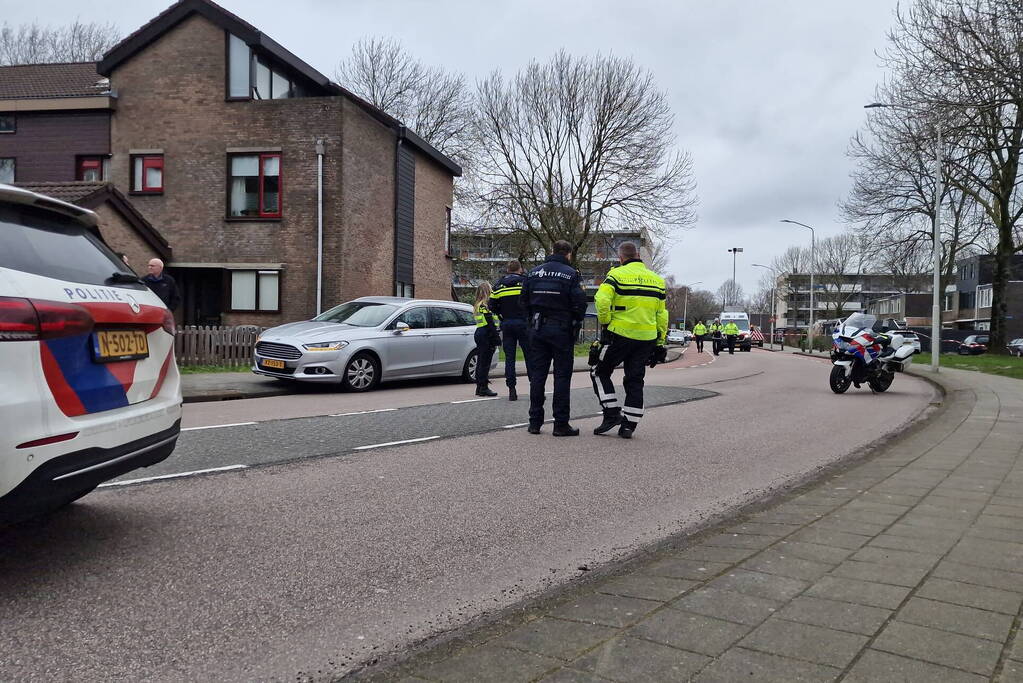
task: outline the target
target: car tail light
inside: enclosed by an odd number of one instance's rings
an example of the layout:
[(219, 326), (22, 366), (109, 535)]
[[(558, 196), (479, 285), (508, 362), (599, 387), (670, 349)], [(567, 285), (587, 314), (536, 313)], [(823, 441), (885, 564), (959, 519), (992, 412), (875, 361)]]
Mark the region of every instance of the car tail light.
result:
[(74, 304), (9, 297), (0, 297), (0, 341), (29, 341), (58, 338), (86, 334), (92, 331), (94, 324), (92, 316), (82, 307)]
[(172, 336), (176, 335), (176, 326), (173, 314), (170, 310), (164, 310), (162, 325), (163, 330)]
[(48, 437), (27, 442), (17, 445), (15, 449), (21, 449), (32, 448), (61, 442), (73, 439), (80, 433), (78, 432), (73, 432), (64, 434)]

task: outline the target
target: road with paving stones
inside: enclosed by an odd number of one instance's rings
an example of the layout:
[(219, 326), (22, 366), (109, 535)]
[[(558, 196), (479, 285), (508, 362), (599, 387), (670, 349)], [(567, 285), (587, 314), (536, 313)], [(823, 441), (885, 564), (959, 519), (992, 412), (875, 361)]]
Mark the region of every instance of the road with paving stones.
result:
[[(181, 449), (154, 477), (238, 465), (231, 471), (107, 487), (51, 518), (0, 531), (0, 643), (0, 680), (105, 679), (192, 680), (318, 679), (341, 675), (366, 662), (578, 578), (586, 570), (600, 567), (781, 488), (903, 427), (927, 405), (934, 391), (922, 381), (902, 376), (884, 396), (862, 391), (836, 397), (828, 390), (826, 362), (758, 351), (719, 359), (701, 367), (663, 366), (647, 375), (652, 406), (633, 441), (591, 436), (595, 409), (584, 373), (572, 378), (581, 438), (559, 439), (506, 427), (525, 421), (525, 401), (453, 402), (472, 399), (465, 385), (446, 384), (405, 387), (362, 395), (291, 396), (187, 406)], [(436, 436), (428, 440), (387, 447), (392, 442)]]

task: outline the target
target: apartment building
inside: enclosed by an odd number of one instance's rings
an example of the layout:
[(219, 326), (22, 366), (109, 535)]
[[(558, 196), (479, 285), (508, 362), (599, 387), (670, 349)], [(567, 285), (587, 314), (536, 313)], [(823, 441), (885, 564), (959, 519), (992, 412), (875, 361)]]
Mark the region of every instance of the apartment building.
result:
[[(817, 277), (814, 286), (813, 308), (815, 320), (823, 320), (847, 315), (853, 312), (864, 310), (875, 301), (900, 294), (890, 274), (877, 273), (838, 275), (829, 275), (825, 278)], [(807, 329), (810, 319), (810, 275), (806, 273), (781, 275), (778, 282), (778, 327), (792, 329)]]
[[(13, 181), (109, 180), (174, 248), (168, 267), (182, 286), (184, 303), (178, 318), (185, 324), (254, 324), (268, 326), (316, 315), (318, 297), (324, 308), (364, 295), (402, 295), (435, 298), (451, 297), (451, 260), (447, 253), (453, 180), (461, 171), (459, 166), (392, 117), (333, 82), (252, 25), (208, 0), (180, 0), (111, 49), (98, 64), (74, 66), (76, 87), (64, 98), (106, 98), (98, 125), (104, 145), (73, 150), (74, 168), (66, 160), (48, 163), (50, 176), (29, 175), (29, 170), (42, 166), (43, 145), (30, 144), (16, 155)], [(65, 137), (79, 135), (83, 118), (66, 117), (58, 127)], [(16, 110), (15, 123), (21, 136), (29, 119)], [(101, 158), (97, 168), (77, 160)], [(0, 123), (7, 112), (0, 100)], [(316, 264), (322, 253), (322, 276)]]

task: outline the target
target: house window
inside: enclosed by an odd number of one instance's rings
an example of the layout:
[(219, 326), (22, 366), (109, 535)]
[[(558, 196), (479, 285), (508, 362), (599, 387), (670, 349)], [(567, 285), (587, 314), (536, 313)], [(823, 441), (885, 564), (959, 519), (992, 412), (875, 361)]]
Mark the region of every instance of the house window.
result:
[(446, 223), (445, 228), (445, 232), (444, 251), (446, 255), (451, 255), (451, 242), (452, 220), (452, 211), (451, 207), (446, 207), (445, 214), (445, 219)]
[(132, 155), (131, 160), (132, 177), (131, 181), (132, 193), (163, 193), (163, 168), (164, 162), (163, 155)]
[(228, 87), (227, 92), (230, 99), (284, 99), (298, 96), (298, 86), (278, 67), (262, 57), (257, 57), (243, 40), (228, 33), (228, 66), (227, 71)]
[(281, 155), (278, 153), (253, 155), (233, 155), (229, 156), (230, 174), (229, 197), (230, 217), (280, 218), (282, 214), (281, 181)]
[(6, 183), (10, 184), (15, 182), (15, 158), (0, 158), (0, 183)]
[(414, 284), (399, 281), (396, 281), (395, 286), (395, 296), (400, 297), (414, 298)]
[(0, 134), (5, 133), (16, 133), (16, 122), (14, 114), (0, 114)]
[(990, 286), (986, 288), (979, 288), (977, 291), (977, 308), (988, 308), (992, 306), (993, 290)]
[(231, 310), (237, 312), (279, 312), (279, 288), (280, 272), (275, 270), (231, 270)]
[(77, 158), (76, 169), (76, 179), (80, 181), (97, 182), (106, 180), (109, 175), (109, 158), (101, 156), (81, 156)]
[(954, 294), (949, 293), (944, 295), (943, 311), (948, 312), (953, 311)]

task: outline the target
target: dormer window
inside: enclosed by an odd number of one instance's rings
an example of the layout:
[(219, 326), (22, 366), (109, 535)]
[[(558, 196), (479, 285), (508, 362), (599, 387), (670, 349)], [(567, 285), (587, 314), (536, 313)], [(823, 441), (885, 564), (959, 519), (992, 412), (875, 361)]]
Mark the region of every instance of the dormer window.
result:
[(257, 56), (245, 42), (236, 36), (228, 33), (228, 66), (227, 70), (229, 99), (280, 99), (298, 96), (297, 86), (278, 65), (263, 57)]

